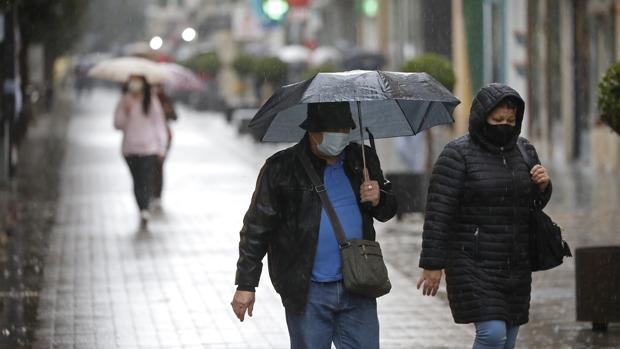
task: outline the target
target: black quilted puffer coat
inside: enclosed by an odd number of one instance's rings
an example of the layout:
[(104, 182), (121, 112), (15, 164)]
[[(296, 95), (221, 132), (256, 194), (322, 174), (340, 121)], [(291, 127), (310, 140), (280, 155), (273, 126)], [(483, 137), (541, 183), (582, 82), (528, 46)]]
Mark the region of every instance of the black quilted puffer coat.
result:
[[(491, 320), (504, 320), (510, 325), (521, 325), (528, 322), (531, 282), (531, 271), (528, 259), (529, 221), (529, 211), (534, 198), (546, 205), (551, 195), (551, 184), (542, 194), (532, 183), (528, 168), (516, 145), (523, 121), (524, 103), (518, 93), (506, 85), (492, 84), (480, 90), (473, 102), (470, 115), (469, 134), (453, 141), (444, 148), (434, 167), (430, 182), (423, 235), (423, 246), (420, 261), (420, 268), (432, 270), (444, 269), (450, 306), (456, 323), (468, 323)], [(517, 123), (513, 139), (503, 147), (498, 147), (484, 138), (481, 131), (487, 116), (503, 99), (510, 96), (518, 100)], [(534, 160), (539, 161), (533, 145), (522, 139), (526, 145), (526, 149)]]

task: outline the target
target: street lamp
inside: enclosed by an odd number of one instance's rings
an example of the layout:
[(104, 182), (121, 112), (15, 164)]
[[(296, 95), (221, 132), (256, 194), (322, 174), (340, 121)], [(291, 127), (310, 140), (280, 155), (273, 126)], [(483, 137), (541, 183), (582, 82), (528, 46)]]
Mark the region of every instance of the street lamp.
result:
[(155, 50), (159, 50), (163, 45), (163, 39), (159, 36), (154, 36), (150, 41), (149, 45), (151, 49)]
[(193, 41), (196, 37), (197, 33), (196, 30), (190, 27), (184, 29), (181, 36), (184, 41), (189, 42)]

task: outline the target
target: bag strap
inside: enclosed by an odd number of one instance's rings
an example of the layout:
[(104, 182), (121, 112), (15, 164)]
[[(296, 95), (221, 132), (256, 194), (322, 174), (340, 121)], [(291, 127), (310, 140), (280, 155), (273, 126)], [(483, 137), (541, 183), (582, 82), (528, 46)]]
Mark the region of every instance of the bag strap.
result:
[(521, 155), (521, 156), (527, 165), (529, 169), (531, 169), (536, 165), (533, 161), (526, 149), (525, 147), (525, 143), (522, 139), (518, 139), (517, 142), (517, 147)]
[(313, 185), (313, 189), (317, 193), (328, 216), (340, 247), (342, 248), (348, 245), (345, 234), (340, 221), (326, 192), (326, 189), (322, 181), (306, 155), (305, 155), (301, 149), (297, 154), (303, 166)]
[[(525, 146), (525, 141), (521, 139), (517, 139), (517, 147), (521, 155), (521, 156), (530, 170), (537, 164), (532, 160), (532, 159), (527, 150)], [(533, 204), (533, 209), (539, 209), (543, 205), (540, 201), (535, 198)], [(538, 190), (538, 189), (533, 183), (532, 185), (537, 188), (535, 189)]]

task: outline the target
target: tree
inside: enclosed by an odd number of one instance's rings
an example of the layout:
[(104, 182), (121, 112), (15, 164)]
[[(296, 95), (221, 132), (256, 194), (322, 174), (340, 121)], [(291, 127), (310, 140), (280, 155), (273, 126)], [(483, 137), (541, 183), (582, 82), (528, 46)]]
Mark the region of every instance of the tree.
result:
[(87, 6), (87, 2), (80, 0), (17, 0), (12, 4), (17, 8), (23, 48), (20, 57), (21, 74), (24, 86), (29, 85), (28, 70), (28, 47), (35, 42), (43, 45), (45, 58), (44, 65), (44, 74), (46, 91), (45, 95), (50, 99), (53, 92), (52, 82), (53, 78), (53, 66), (56, 59), (70, 50), (77, 41), (81, 34), (81, 25)]
[(432, 76), (448, 89), (451, 91), (454, 89), (455, 81), (455, 76), (453, 66), (449, 60), (438, 54), (434, 53), (427, 53), (416, 57), (404, 63), (401, 70), (405, 72), (426, 72)]
[(620, 134), (620, 62), (615, 62), (608, 70), (599, 83), (599, 89), (598, 106), (600, 113), (601, 120), (611, 128), (618, 134)]
[(221, 67), (221, 62), (216, 52), (212, 52), (204, 54), (197, 55), (182, 63), (187, 67), (198, 73), (205, 74), (205, 73), (210, 77), (215, 77), (218, 73)]
[(288, 74), (288, 65), (277, 57), (262, 57), (257, 59), (255, 63), (254, 72), (257, 79), (269, 83), (273, 85), (278, 85), (282, 84), (286, 81)]
[[(440, 55), (435, 53), (427, 53), (418, 56), (404, 63), (401, 70), (405, 72), (426, 72), (451, 91), (454, 89), (455, 81), (455, 76), (453, 66), (451, 61)], [(429, 172), (432, 169), (434, 156), (433, 131), (430, 129), (426, 131), (426, 142), (427, 148), (426, 167)]]

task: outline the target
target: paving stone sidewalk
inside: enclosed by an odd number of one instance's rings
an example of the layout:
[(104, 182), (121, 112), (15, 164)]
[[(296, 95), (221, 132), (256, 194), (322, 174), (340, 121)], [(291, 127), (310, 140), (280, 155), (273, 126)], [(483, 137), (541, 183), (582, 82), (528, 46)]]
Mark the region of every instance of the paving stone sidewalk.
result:
[[(76, 105), (68, 131), (66, 156), (61, 171), (61, 183), (57, 217), (44, 270), (44, 288), (41, 295), (35, 348), (288, 348), (288, 338), (282, 305), (265, 272), (258, 291), (254, 317), (240, 324), (231, 311), (229, 303), (232, 297), (239, 228), (248, 205), (259, 168), (265, 158), (277, 149), (272, 146), (258, 145), (246, 137), (239, 137), (219, 114), (198, 113), (180, 108), (180, 120), (174, 128), (173, 149), (167, 164), (163, 211), (155, 216), (148, 233), (137, 232), (138, 216), (132, 195), (129, 173), (120, 154), (120, 135), (111, 128), (111, 113), (118, 94), (98, 90), (91, 98)], [(471, 327), (454, 325), (444, 299), (421, 297), (415, 290), (415, 280), (390, 266), (393, 291), (378, 301), (382, 348), (465, 348), (471, 346), (473, 331)]]

